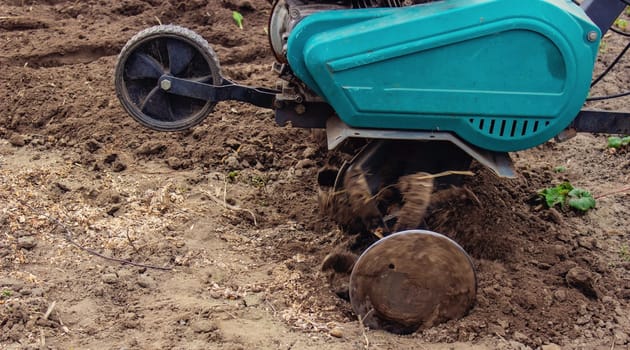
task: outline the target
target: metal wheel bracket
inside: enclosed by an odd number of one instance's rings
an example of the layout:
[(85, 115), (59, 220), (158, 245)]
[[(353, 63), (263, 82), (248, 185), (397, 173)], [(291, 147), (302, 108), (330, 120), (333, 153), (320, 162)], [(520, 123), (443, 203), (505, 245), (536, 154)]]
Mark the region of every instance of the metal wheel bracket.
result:
[(250, 87), (237, 84), (223, 78), (223, 85), (214, 85), (198, 81), (179, 78), (167, 74), (160, 77), (158, 84), (162, 89), (170, 94), (192, 98), (207, 101), (214, 103), (222, 101), (233, 100), (245, 102), (264, 108), (272, 109), (275, 97), (279, 91), (271, 89)]
[(516, 174), (513, 163), (508, 153), (504, 152), (494, 152), (481, 149), (465, 142), (453, 134), (448, 132), (438, 132), (416, 131), (365, 129), (353, 128), (347, 125), (336, 116), (328, 119), (326, 127), (328, 143), (328, 147), (331, 151), (336, 148), (342, 143), (349, 138), (385, 139), (390, 140), (442, 141), (451, 142), (480, 163), (490, 169), (500, 177), (515, 178)]

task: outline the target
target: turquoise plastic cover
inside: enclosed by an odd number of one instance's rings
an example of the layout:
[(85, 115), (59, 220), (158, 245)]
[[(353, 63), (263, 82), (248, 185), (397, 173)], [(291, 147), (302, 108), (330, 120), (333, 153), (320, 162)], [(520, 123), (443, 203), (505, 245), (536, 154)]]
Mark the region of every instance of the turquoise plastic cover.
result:
[(533, 147), (547, 141), (569, 125), (581, 108), (588, 93), (601, 33), (579, 7), (566, 0), (448, 0), (409, 7), (326, 11), (306, 17), (291, 33), (288, 45), (288, 60), (295, 74), (332, 106), (343, 121), (352, 127), (367, 128), (455, 132), (462, 139), (481, 148), (497, 151), (514, 151)]

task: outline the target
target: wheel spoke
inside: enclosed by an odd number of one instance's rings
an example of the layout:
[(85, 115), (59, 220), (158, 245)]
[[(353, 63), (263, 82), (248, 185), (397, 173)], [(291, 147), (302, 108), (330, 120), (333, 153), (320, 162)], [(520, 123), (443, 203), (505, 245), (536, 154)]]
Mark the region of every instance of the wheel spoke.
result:
[(127, 94), (134, 105), (139, 106), (140, 104), (145, 98), (152, 90), (155, 86), (155, 84), (147, 84), (147, 80), (129, 80), (126, 86)]
[(191, 62), (194, 55), (194, 51), (192, 47), (186, 43), (179, 40), (169, 39), (167, 42), (167, 48), (169, 59), (170, 73), (173, 75), (178, 75), (183, 72), (186, 68)]
[(153, 117), (155, 119), (163, 121), (173, 121), (173, 115), (170, 106), (168, 102), (168, 97), (164, 91), (158, 87), (155, 87), (146, 97), (143, 102), (141, 107), (141, 111), (149, 116)]
[(125, 69), (126, 78), (134, 80), (139, 79), (153, 78), (156, 79), (164, 74), (164, 69), (161, 64), (152, 57), (142, 52), (138, 52), (133, 54), (128, 60)]

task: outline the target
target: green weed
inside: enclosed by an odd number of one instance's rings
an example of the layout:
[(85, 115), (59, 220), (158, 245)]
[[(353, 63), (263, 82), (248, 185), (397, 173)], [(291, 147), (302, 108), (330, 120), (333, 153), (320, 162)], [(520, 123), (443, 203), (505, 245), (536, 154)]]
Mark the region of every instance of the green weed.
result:
[(262, 188), (266, 186), (269, 181), (268, 177), (260, 175), (255, 175), (250, 178), (250, 185), (251, 185), (257, 188)]
[(614, 26), (615, 26), (620, 29), (624, 31), (626, 30), (628, 26), (628, 22), (626, 20), (619, 18), (616, 21), (615, 19)]
[(575, 188), (568, 182), (564, 182), (554, 187), (546, 188), (540, 191), (539, 194), (545, 201), (547, 207), (551, 208), (560, 205), (563, 207), (568, 204), (572, 208), (581, 212), (585, 212), (595, 207), (596, 202), (591, 193), (583, 189)]
[(553, 169), (553, 171), (556, 173), (563, 173), (567, 171), (566, 167), (562, 166), (558, 166)]
[(236, 181), (238, 176), (239, 176), (239, 172), (237, 171), (232, 171), (227, 174), (227, 180), (232, 183)]
[(232, 16), (238, 27), (242, 30), (243, 28), (243, 22), (244, 18), (242, 14), (236, 11), (233, 11)]
[(607, 147), (609, 148), (620, 149), (626, 147), (630, 144), (630, 136), (620, 137), (612, 136), (607, 139)]

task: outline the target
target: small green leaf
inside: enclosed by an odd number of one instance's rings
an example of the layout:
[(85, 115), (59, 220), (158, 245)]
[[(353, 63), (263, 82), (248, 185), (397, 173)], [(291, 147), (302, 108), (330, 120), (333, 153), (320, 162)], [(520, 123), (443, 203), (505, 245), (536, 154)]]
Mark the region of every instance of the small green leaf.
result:
[(630, 144), (630, 136), (626, 136), (621, 139), (621, 144), (622, 146), (626, 146)]
[(547, 207), (551, 208), (558, 204), (562, 204), (564, 202), (565, 196), (561, 195), (559, 191), (555, 188), (550, 188), (552, 189), (546, 189), (541, 193), (545, 199), (547, 206)]
[(234, 182), (239, 175), (239, 172), (237, 171), (232, 171), (227, 174), (227, 178), (230, 182)]
[(585, 212), (590, 209), (595, 208), (596, 202), (591, 193), (583, 189), (575, 188), (569, 192), (569, 206), (580, 211)]
[(620, 137), (612, 136), (608, 138), (607, 147), (610, 148), (614, 148), (616, 149), (621, 148), (622, 144), (622, 140)]
[(564, 182), (559, 185), (555, 187), (543, 189), (538, 194), (545, 198), (545, 201), (548, 207), (551, 208), (559, 204), (563, 205), (569, 192), (573, 190), (573, 186), (568, 182)]
[(244, 18), (242, 14), (236, 11), (233, 11), (232, 16), (238, 27), (242, 30), (243, 28), (243, 22)]
[(562, 173), (566, 172), (566, 167), (562, 166), (558, 166), (553, 169), (553, 171), (557, 173)]
[(628, 26), (628, 22), (625, 20), (620, 18), (616, 20), (615, 19), (614, 25), (620, 29), (625, 30)]

